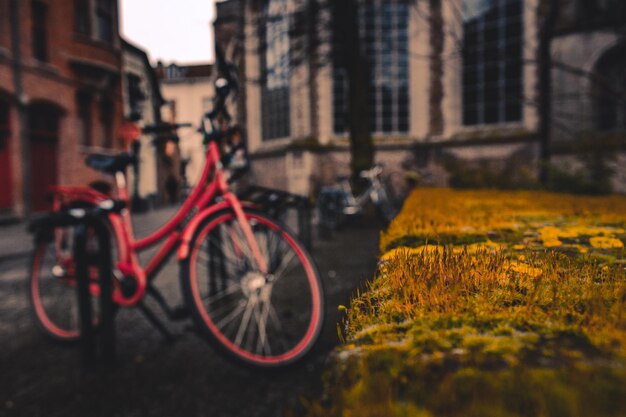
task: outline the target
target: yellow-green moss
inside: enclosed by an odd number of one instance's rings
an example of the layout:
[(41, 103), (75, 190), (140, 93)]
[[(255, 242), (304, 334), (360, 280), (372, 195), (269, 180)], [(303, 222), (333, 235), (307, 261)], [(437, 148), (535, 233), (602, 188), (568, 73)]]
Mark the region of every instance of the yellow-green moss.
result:
[(577, 197), (540, 192), (459, 191), (428, 189), (414, 191), (387, 232), (381, 236), (381, 259), (378, 272), (365, 291), (354, 297), (346, 311), (342, 330), (345, 341), (327, 375), (326, 401), (310, 407), (310, 416), (626, 416), (626, 197)]

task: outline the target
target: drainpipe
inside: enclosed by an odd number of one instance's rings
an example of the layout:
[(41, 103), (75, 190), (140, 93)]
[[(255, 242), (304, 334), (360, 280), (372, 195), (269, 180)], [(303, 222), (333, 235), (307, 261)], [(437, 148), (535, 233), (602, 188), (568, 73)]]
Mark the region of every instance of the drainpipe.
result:
[(22, 78), (21, 45), (19, 10), (18, 0), (9, 0), (12, 44), (13, 64), (13, 80), (17, 106), (18, 118), (18, 125), (20, 141), (21, 155), (23, 214), (24, 218), (29, 218), (32, 210), (31, 205), (31, 173), (30, 142), (28, 126), (27, 98), (23, 91)]

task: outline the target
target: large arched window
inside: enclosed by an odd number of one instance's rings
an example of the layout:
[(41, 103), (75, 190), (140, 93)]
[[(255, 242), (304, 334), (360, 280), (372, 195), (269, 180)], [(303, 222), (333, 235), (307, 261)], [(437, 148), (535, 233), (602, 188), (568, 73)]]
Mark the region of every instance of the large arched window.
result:
[(289, 9), (289, 0), (268, 0), (265, 4), (264, 14), (265, 18), (265, 24), (261, 32), (261, 49), (260, 54), (263, 80), (262, 85), (262, 136), (264, 140), (288, 137), (290, 133), (290, 108), (289, 89), (290, 67), (290, 56), (289, 52), (290, 42), (289, 32), (290, 28)]
[(516, 122), (521, 120), (523, 103), (523, 39), (524, 27), (523, 22), (524, 0), (463, 0), (463, 8), (462, 75), (462, 86), (463, 124), (469, 126)]
[[(408, 35), (409, 2), (405, 0), (365, 0), (359, 2), (359, 24), (370, 65), (370, 96), (369, 100), (371, 128), (372, 132), (385, 134), (404, 133), (409, 132), (409, 118)], [(347, 132), (347, 75), (344, 60), (345, 55), (341, 52), (335, 40), (333, 62), (333, 131), (339, 134)]]
[(596, 130), (604, 132), (619, 131), (626, 131), (626, 44), (613, 48), (601, 57), (596, 66), (593, 83), (594, 118)]

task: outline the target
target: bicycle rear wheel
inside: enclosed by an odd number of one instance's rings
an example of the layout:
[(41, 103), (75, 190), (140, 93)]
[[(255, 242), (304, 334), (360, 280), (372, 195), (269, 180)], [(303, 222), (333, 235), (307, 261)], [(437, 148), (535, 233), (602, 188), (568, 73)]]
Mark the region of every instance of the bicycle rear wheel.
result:
[[(74, 234), (74, 227), (64, 227), (40, 232), (36, 239), (36, 245), (32, 261), (28, 284), (28, 291), (34, 319), (38, 327), (43, 331), (44, 335), (56, 341), (64, 343), (71, 343), (77, 341), (80, 336), (80, 325), (77, 290), (76, 285), (76, 267), (73, 256)], [(98, 299), (99, 259), (99, 250), (95, 236), (92, 231), (88, 230), (87, 243), (87, 261), (92, 295), (91, 304), (94, 325), (98, 326), (100, 319), (100, 312)]]
[(246, 211), (246, 216), (253, 231), (256, 242), (269, 269), (268, 274), (262, 273), (257, 266), (248, 243), (234, 213), (226, 209), (212, 216), (203, 222), (191, 243), (190, 255), (182, 266), (182, 286), (186, 301), (192, 312), (194, 319), (208, 339), (227, 356), (250, 365), (262, 367), (277, 367), (290, 364), (300, 359), (310, 351), (317, 339), (323, 323), (323, 292), (319, 274), (310, 256), (299, 242), (287, 231), (262, 214)]

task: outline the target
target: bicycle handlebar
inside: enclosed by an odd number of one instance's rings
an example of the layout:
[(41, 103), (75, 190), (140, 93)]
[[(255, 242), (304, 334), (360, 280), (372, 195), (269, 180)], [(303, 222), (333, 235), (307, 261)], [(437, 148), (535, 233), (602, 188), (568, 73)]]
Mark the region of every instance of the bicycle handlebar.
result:
[[(226, 102), (229, 95), (238, 91), (237, 67), (225, 60), (225, 56), (220, 46), (216, 44), (216, 61), (219, 77), (215, 82), (215, 97), (213, 103), (213, 109), (203, 115), (200, 125), (199, 131), (204, 134), (205, 143), (216, 140), (224, 136), (223, 129), (219, 128), (216, 123), (220, 115), (225, 121), (230, 121), (231, 117), (226, 106)], [(210, 121), (211, 125), (211, 132), (207, 132), (206, 120)]]
[(147, 125), (142, 128), (142, 133), (167, 133), (180, 128), (187, 127), (193, 127), (192, 123), (160, 123), (162, 124)]
[(382, 174), (384, 165), (380, 163), (376, 163), (371, 169), (361, 171), (359, 175), (362, 178), (366, 178), (371, 179), (377, 177)]
[(193, 123), (161, 123), (159, 124), (147, 125), (142, 128), (142, 133), (148, 133), (157, 134), (158, 136), (153, 139), (153, 143), (157, 144), (168, 141), (179, 142), (179, 138), (175, 132), (177, 129), (187, 127), (193, 127)]

